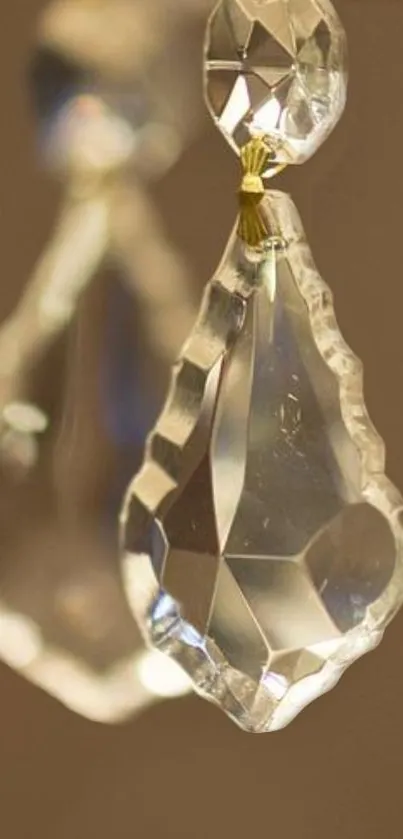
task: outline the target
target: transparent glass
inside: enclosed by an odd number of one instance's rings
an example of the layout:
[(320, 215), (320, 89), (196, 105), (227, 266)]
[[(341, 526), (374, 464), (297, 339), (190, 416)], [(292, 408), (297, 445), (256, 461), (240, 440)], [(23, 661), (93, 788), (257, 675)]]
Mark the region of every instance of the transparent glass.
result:
[(220, 0), (209, 21), (206, 42), (205, 78), (207, 103), (214, 120), (232, 146), (239, 151), (252, 136), (262, 136), (268, 139), (276, 151), (272, 162), (278, 164), (301, 163), (311, 157), (333, 129), (344, 109), (346, 98), (346, 42), (342, 25), (329, 0)]
[(126, 590), (148, 641), (183, 665), (201, 693), (216, 702), (246, 730), (263, 731), (282, 727), (306, 704), (334, 684), (348, 664), (377, 644), (387, 623), (401, 604), (403, 593), (402, 499), (384, 475), (384, 447), (369, 419), (363, 402), (361, 366), (341, 337), (334, 316), (331, 294), (316, 271), (294, 204), (284, 193), (267, 193), (263, 208), (283, 237), (282, 245), (268, 239), (260, 250), (250, 250), (233, 234), (222, 264), (207, 289), (202, 312), (177, 367), (168, 401), (149, 441), (146, 459), (130, 488), (123, 517), (126, 553)]
[(111, 722), (135, 712), (160, 695), (176, 695), (186, 689), (189, 681), (158, 657), (148, 654), (126, 600), (120, 578), (117, 522), (123, 492), (140, 459), (145, 438), (163, 402), (170, 365), (194, 320), (197, 296), (190, 268), (171, 240), (148, 188), (148, 180), (160, 178), (177, 159), (198, 128), (202, 107), (192, 91), (200, 69), (193, 61), (194, 37), (204, 13), (204, 2), (189, 4), (168, 0), (133, 3), (129, 0), (55, 0), (46, 7), (38, 23), (37, 38), (27, 67), (41, 163), (63, 183), (62, 204), (44, 250), (29, 274), (20, 297), (0, 325), (0, 543), (0, 658), (75, 710), (91, 718)]

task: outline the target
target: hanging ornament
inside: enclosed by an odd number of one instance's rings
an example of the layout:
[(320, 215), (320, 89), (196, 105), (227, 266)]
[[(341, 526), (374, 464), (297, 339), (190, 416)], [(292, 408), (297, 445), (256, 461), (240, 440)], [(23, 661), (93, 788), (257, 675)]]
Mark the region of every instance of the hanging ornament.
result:
[(372, 426), (363, 401), (361, 365), (345, 343), (337, 326), (330, 291), (317, 272), (294, 204), (285, 193), (264, 190), (263, 180), (284, 165), (303, 162), (314, 153), (340, 118), (346, 98), (345, 37), (340, 23), (328, 0), (222, 0), (208, 22), (205, 65), (207, 103), (215, 122), (241, 158), (240, 215), (219, 268), (207, 288), (198, 321), (176, 365), (168, 400), (148, 443), (144, 464), (130, 487), (122, 515), (126, 590), (148, 643), (172, 657), (187, 671), (197, 692), (216, 703), (247, 731), (262, 732), (283, 727), (310, 701), (333, 686), (350, 663), (377, 644), (403, 599), (402, 498), (384, 475), (384, 445)]

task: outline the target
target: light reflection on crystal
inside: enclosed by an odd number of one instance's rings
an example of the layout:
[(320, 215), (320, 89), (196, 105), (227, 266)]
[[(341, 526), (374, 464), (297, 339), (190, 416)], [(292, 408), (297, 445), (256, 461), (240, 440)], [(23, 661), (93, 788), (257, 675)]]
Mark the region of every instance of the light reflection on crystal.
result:
[(190, 688), (189, 679), (180, 667), (166, 657), (156, 651), (146, 651), (138, 664), (139, 676), (141, 682), (151, 694), (163, 698), (170, 698), (179, 697), (186, 694)]
[[(374, 646), (402, 599), (402, 535), (399, 517), (403, 500), (383, 475), (383, 444), (374, 431), (363, 404), (360, 367), (338, 333), (329, 292), (316, 272), (292, 201), (280, 193), (268, 193), (265, 210), (275, 216), (285, 241), (281, 252), (268, 242), (257, 259), (233, 236), (226, 257), (208, 289), (202, 314), (177, 366), (170, 398), (152, 436), (145, 464), (130, 488), (123, 518), (126, 542), (126, 581), (128, 594), (149, 641), (181, 663), (191, 676), (197, 690), (217, 703), (245, 729), (256, 731), (280, 727), (312, 699), (329, 688), (356, 657)], [(243, 315), (235, 320), (230, 310), (243, 300)], [(153, 549), (156, 529), (161, 534), (156, 554)], [(161, 603), (169, 604), (168, 614), (161, 614)]]
[(248, 0), (221, 0), (210, 19), (206, 44), (206, 89), (208, 106), (217, 124), (232, 145), (239, 149), (254, 135), (265, 135), (277, 145), (275, 164), (301, 163), (311, 156), (326, 138), (337, 122), (344, 108), (346, 96), (346, 50), (343, 28), (328, 0)]

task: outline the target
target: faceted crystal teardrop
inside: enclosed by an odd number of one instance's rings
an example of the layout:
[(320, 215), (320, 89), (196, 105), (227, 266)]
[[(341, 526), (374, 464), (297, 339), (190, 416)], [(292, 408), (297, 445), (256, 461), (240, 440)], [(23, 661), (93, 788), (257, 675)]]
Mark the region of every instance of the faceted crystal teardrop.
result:
[(276, 148), (276, 163), (302, 163), (314, 153), (331, 131), (342, 114), (346, 98), (346, 55), (345, 38), (341, 23), (328, 0), (221, 0), (211, 17), (207, 31), (205, 68), (207, 102), (214, 119), (232, 146), (239, 150), (253, 135), (262, 135), (270, 139)]
[(334, 684), (348, 664), (379, 641), (382, 631), (402, 601), (402, 499), (384, 476), (384, 448), (370, 422), (363, 403), (360, 365), (342, 340), (335, 321), (330, 293), (316, 272), (293, 205), (287, 196), (271, 192), (265, 203), (286, 240), (282, 252), (267, 243), (258, 255), (249, 254), (234, 234), (222, 264), (207, 291), (203, 311), (178, 365), (169, 400), (152, 436), (144, 466), (130, 488), (123, 519), (125, 526), (127, 591), (148, 640), (180, 662), (190, 674), (197, 690), (216, 702), (247, 730), (264, 731), (283, 726), (307, 703)]

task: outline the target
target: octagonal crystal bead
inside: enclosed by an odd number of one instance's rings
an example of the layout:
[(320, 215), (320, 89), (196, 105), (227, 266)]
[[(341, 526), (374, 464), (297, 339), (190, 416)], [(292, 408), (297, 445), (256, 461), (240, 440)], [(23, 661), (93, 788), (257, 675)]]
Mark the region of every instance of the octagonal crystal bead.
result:
[(209, 109), (219, 127), (232, 146), (238, 150), (254, 135), (264, 136), (274, 145), (276, 164), (301, 163), (313, 155), (337, 123), (345, 107), (347, 82), (345, 35), (341, 24), (329, 0), (221, 0), (210, 18), (206, 41), (206, 96)]

